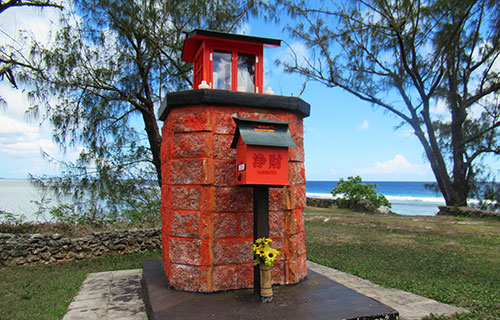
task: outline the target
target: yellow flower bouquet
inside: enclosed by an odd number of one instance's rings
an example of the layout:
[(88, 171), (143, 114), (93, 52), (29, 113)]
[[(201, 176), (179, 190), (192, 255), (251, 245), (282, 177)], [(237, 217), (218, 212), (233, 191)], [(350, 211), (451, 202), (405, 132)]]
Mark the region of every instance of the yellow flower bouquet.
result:
[(270, 244), (272, 240), (268, 238), (260, 238), (255, 241), (253, 247), (252, 252), (254, 259), (254, 265), (263, 264), (267, 266), (272, 266), (276, 260), (280, 253), (279, 251), (271, 247)]

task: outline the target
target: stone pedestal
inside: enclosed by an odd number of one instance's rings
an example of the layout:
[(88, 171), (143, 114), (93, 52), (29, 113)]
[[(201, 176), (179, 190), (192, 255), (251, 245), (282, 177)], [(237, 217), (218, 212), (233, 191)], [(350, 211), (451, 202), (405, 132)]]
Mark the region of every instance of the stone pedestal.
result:
[(289, 126), (291, 135), (298, 147), (289, 149), (289, 185), (282, 188), (271, 188), (269, 196), (269, 225), (273, 246), (282, 253), (279, 261), (272, 269), (272, 279), (275, 284), (295, 284), (304, 278), (307, 272), (305, 250), (303, 210), (306, 202), (302, 119), (309, 115), (309, 105), (299, 98), (218, 90), (193, 90), (168, 94), (166, 102), (160, 110), (160, 118), (163, 122), (161, 154), (162, 160), (162, 229), (163, 263), (170, 287), (186, 291), (209, 292), (253, 287), (253, 268), (251, 251), (253, 243), (253, 188), (249, 186), (236, 186), (236, 150), (230, 148), (236, 125), (231, 117), (249, 118), (292, 122)]

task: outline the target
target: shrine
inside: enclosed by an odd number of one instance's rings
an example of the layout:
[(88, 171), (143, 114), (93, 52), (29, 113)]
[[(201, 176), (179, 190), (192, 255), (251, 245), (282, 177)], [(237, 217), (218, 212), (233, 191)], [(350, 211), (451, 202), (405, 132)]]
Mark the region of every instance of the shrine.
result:
[[(307, 275), (303, 211), (306, 203), (303, 136), (303, 118), (309, 116), (310, 106), (298, 97), (287, 97), (263, 93), (263, 48), (280, 46), (278, 40), (195, 29), (187, 34), (182, 55), (184, 61), (193, 63), (193, 90), (168, 93), (160, 109), (160, 118), (163, 122), (161, 154), (162, 162), (162, 224), (163, 266), (170, 286), (183, 291), (211, 292), (254, 287), (255, 274), (251, 252), (256, 235), (269, 237), (281, 254), (271, 270), (273, 284), (287, 285), (299, 283)], [(265, 157), (256, 160), (256, 172), (247, 157)], [(256, 211), (263, 215), (260, 227), (256, 223)], [(261, 210), (255, 207), (268, 206)], [(257, 154), (251, 150), (260, 150)]]
[[(193, 90), (168, 93), (159, 111), (159, 119), (163, 121), (161, 150), (162, 192), (161, 214), (162, 222), (162, 260), (147, 260), (143, 262), (142, 280), (146, 310), (149, 319), (185, 319), (189, 318), (246, 319), (266, 318), (283, 319), (398, 319), (398, 312), (315, 272), (307, 269), (304, 224), (304, 208), (306, 204), (303, 121), (310, 113), (310, 106), (300, 98), (274, 95), (270, 89), (263, 92), (263, 48), (279, 46), (279, 40), (231, 34), (197, 29), (187, 33), (182, 56), (185, 62), (193, 62)], [(273, 284), (279, 285), (273, 294)]]

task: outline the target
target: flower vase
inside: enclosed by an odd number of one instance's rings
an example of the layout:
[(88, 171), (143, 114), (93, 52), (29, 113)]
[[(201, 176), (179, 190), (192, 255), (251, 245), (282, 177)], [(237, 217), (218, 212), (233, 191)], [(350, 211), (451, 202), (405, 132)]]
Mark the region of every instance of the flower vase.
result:
[(264, 298), (272, 297), (273, 295), (272, 287), (271, 274), (271, 267), (263, 264), (259, 264), (260, 280), (260, 296)]

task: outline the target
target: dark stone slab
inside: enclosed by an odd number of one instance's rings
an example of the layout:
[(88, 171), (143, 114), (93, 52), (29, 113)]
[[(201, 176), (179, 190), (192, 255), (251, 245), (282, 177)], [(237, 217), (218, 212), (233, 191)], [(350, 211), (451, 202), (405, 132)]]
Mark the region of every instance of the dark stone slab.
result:
[(253, 294), (253, 289), (246, 289), (206, 294), (207, 293), (192, 293), (170, 289), (160, 260), (148, 260), (143, 262), (143, 288), (145, 292), (145, 303), (149, 319), (153, 320), (166, 319), (397, 319), (398, 315), (397, 311), (375, 300), (365, 296), (317, 273), (309, 270), (307, 279), (293, 286), (273, 286), (274, 300), (270, 303), (261, 303), (259, 297)]
[(300, 114), (303, 117), (308, 117), (310, 114), (310, 104), (297, 97), (240, 92), (227, 90), (207, 89), (199, 89), (197, 90), (191, 90), (168, 93), (163, 101), (159, 110), (159, 119), (163, 121), (166, 119), (169, 113), (173, 108), (185, 106), (208, 105), (214, 105), (271, 109), (279, 109)]

